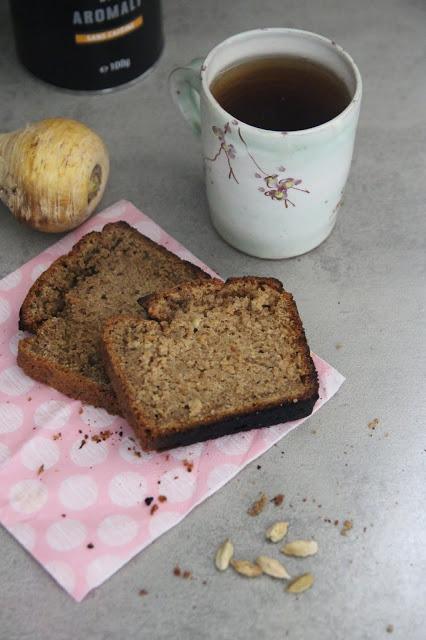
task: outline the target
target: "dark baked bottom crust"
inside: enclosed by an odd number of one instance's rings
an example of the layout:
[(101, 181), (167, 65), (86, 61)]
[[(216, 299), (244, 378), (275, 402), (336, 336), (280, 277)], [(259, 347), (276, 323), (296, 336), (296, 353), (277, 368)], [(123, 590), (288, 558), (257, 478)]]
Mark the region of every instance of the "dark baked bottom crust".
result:
[(267, 427), (306, 417), (310, 415), (318, 398), (318, 394), (312, 398), (295, 403), (285, 404), (243, 415), (235, 415), (228, 419), (208, 424), (201, 424), (185, 431), (170, 432), (147, 441), (147, 448), (159, 451), (177, 447), (189, 445), (199, 442), (253, 429), (257, 427)]

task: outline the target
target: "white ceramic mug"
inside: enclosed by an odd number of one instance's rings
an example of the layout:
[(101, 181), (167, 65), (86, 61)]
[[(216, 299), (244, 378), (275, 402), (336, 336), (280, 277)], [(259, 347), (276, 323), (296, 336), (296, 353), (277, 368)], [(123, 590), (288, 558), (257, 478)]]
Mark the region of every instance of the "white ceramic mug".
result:
[[(213, 226), (229, 244), (246, 253), (257, 257), (275, 259), (293, 257), (309, 251), (326, 239), (333, 229), (350, 167), (362, 93), (362, 83), (359, 71), (351, 57), (333, 41), (316, 34), (296, 29), (270, 28), (244, 32), (229, 38), (214, 48), (204, 60), (198, 59), (183, 68), (176, 69), (170, 76), (170, 86), (173, 98), (196, 133), (201, 135), (207, 195)], [(299, 56), (321, 64), (335, 73), (346, 84), (352, 100), (341, 113), (326, 123), (309, 129), (285, 132), (265, 130), (238, 121), (221, 107), (210, 91), (211, 82), (224, 70), (248, 59), (279, 55)]]

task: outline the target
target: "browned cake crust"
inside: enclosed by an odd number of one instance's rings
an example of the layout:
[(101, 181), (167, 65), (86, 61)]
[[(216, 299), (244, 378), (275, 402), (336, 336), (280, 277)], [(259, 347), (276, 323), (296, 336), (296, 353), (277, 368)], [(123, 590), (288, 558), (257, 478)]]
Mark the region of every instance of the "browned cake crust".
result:
[(54, 261), (35, 281), (28, 292), (21, 306), (20, 312), (19, 329), (34, 333), (45, 320), (62, 315), (66, 304), (66, 297), (76, 286), (80, 282), (96, 273), (98, 260), (114, 253), (120, 240), (120, 232), (132, 235), (136, 242), (142, 238), (145, 245), (175, 263), (176, 267), (185, 266), (188, 280), (200, 278), (209, 278), (210, 276), (193, 264), (181, 259), (139, 232), (125, 221), (106, 224), (101, 232), (93, 231), (82, 237), (72, 248), (70, 252)]
[(106, 374), (99, 350), (100, 334), (103, 322), (113, 314), (144, 312), (137, 300), (148, 292), (165, 289), (185, 280), (210, 278), (206, 273), (194, 265), (181, 259), (143, 235), (124, 221), (106, 224), (101, 232), (92, 232), (83, 237), (68, 254), (57, 259), (35, 282), (26, 296), (20, 312), (20, 328), (33, 332), (34, 336), (20, 341), (18, 349), (18, 363), (29, 376), (56, 389), (69, 396), (105, 409), (114, 414), (121, 413), (115, 394)]
[[(132, 426), (143, 448), (147, 450), (161, 450), (193, 443), (258, 427), (264, 427), (304, 417), (311, 413), (318, 397), (318, 380), (301, 321), (291, 294), (284, 291), (280, 282), (274, 279), (248, 277), (231, 279), (224, 283), (214, 279), (206, 283), (187, 283), (179, 286), (170, 291), (149, 296), (142, 302), (151, 320), (138, 319), (132, 316), (112, 318), (106, 323), (102, 336), (102, 353), (110, 379), (115, 390), (123, 414)], [(265, 291), (272, 289), (277, 292), (286, 310), (288, 327), (292, 342), (292, 348), (296, 353), (297, 368), (295, 383), (291, 382), (281, 397), (258, 398), (255, 403), (247, 396), (235, 401), (234, 406), (216, 410), (200, 419), (188, 415), (171, 423), (164, 429), (149, 414), (149, 407), (137, 398), (137, 391), (141, 388), (134, 368), (130, 370), (125, 360), (129, 352), (136, 348), (133, 336), (147, 335), (144, 345), (161, 345), (164, 336), (176, 317), (186, 320), (185, 316), (192, 313), (191, 297), (204, 290), (207, 305), (218, 304), (228, 296), (242, 296), (251, 290), (255, 293), (259, 288)], [(221, 368), (216, 352), (212, 357), (211, 367)], [(271, 369), (271, 376), (282, 373)], [(245, 371), (237, 371), (236, 375), (244, 376)], [(155, 367), (155, 357), (148, 366)], [(276, 335), (277, 345), (282, 336)], [(222, 336), (218, 333), (219, 343)], [(176, 380), (180, 377), (177, 371)]]
[(121, 415), (120, 407), (117, 398), (110, 385), (96, 382), (87, 377), (60, 364), (56, 361), (35, 353), (31, 349), (31, 342), (34, 338), (27, 338), (20, 341), (17, 361), (20, 367), (31, 377), (36, 380), (52, 387), (70, 397), (94, 406), (103, 408), (113, 415)]

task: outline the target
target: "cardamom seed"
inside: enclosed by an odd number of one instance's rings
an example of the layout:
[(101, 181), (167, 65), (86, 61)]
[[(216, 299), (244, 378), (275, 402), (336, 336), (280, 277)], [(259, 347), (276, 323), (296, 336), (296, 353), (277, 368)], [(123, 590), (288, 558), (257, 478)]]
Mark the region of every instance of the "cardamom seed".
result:
[(256, 562), (265, 574), (274, 578), (281, 579), (290, 579), (291, 576), (288, 573), (285, 567), (277, 560), (273, 558), (266, 556), (259, 556), (256, 561)]
[(292, 542), (288, 543), (282, 547), (280, 551), (284, 554), (288, 556), (301, 557), (306, 557), (314, 555), (318, 552), (318, 545), (316, 541), (312, 540), (297, 540)]
[(312, 587), (314, 583), (314, 578), (312, 574), (307, 573), (297, 577), (286, 587), (286, 591), (292, 593), (298, 594), (303, 592)]
[(230, 563), (233, 568), (239, 573), (244, 576), (252, 578), (252, 577), (256, 577), (262, 574), (262, 570), (260, 566), (245, 560), (231, 560)]
[(274, 543), (281, 541), (285, 536), (288, 531), (289, 522), (276, 522), (270, 527), (266, 531), (265, 535), (267, 539)]
[(217, 551), (215, 558), (215, 562), (216, 568), (220, 571), (225, 571), (228, 567), (234, 552), (234, 548), (232, 542), (227, 538), (222, 544)]

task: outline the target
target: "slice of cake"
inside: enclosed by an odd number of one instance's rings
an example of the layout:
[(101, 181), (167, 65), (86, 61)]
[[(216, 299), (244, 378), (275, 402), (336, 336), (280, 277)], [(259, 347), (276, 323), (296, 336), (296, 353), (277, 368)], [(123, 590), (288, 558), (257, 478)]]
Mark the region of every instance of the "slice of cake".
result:
[(137, 300), (150, 293), (170, 288), (184, 281), (210, 278), (202, 270), (158, 245), (123, 221), (106, 225), (101, 232), (92, 232), (83, 237), (68, 254), (57, 259), (34, 283), (25, 299), (20, 312), (20, 328), (37, 334), (19, 342), (18, 363), (28, 375), (72, 397), (106, 409), (112, 413), (120, 413), (117, 400), (104, 368), (100, 353), (100, 336), (104, 321), (114, 315), (125, 313), (137, 314), (144, 312)]
[(318, 396), (317, 375), (294, 300), (278, 280), (265, 278), (246, 277), (230, 279), (225, 283), (215, 280), (186, 283), (166, 292), (149, 296), (142, 301), (149, 319), (131, 316), (114, 317), (107, 321), (102, 334), (102, 352), (107, 371), (117, 395), (122, 413), (133, 427), (144, 449), (160, 450), (192, 443), (261, 426), (268, 426), (310, 415)]

